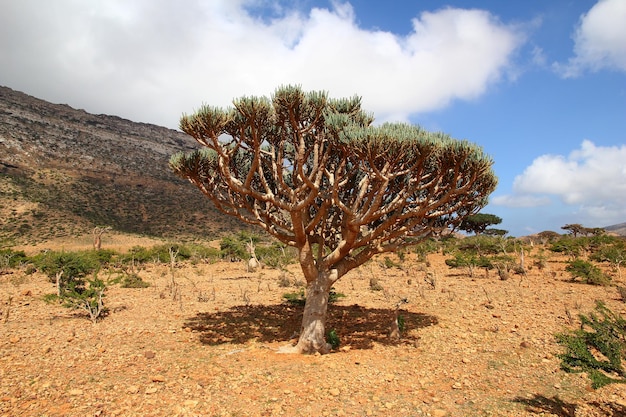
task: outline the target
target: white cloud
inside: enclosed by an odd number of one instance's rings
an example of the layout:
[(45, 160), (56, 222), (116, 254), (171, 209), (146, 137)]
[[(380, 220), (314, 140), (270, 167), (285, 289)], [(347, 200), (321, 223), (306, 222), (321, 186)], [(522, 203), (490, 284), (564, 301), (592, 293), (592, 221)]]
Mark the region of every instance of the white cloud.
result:
[(514, 207), (521, 208), (532, 207), (536, 207), (545, 205), (549, 205), (551, 201), (549, 197), (544, 196), (540, 196), (530, 195), (525, 194), (523, 195), (506, 195), (496, 196), (490, 199), (490, 203), (497, 206)]
[(574, 35), (575, 44), (574, 49), (575, 56), (571, 58), (566, 65), (556, 64), (555, 68), (565, 77), (575, 77), (587, 69), (594, 71), (602, 69), (610, 69), (622, 71), (626, 71), (626, 0), (601, 0), (583, 15)]
[[(350, 3), (335, 3), (333, 9), (314, 8), (306, 13), (280, 8), (280, 3), (252, 0), (214, 0), (207, 2), (152, 0), (108, 0), (43, 2), (39, 0), (22, 0), (13, 2), (0, 2), (0, 83), (52, 101), (65, 102), (89, 111), (116, 114), (139, 121), (153, 122), (175, 127), (182, 112), (191, 112), (201, 104), (228, 105), (233, 98), (248, 94), (269, 95), (281, 84), (296, 83), (307, 89), (323, 89), (335, 96), (362, 95), (366, 110), (374, 112), (378, 120), (407, 119), (410, 114), (441, 108), (456, 99), (469, 100), (479, 96), (508, 69), (514, 52), (524, 40), (515, 27), (504, 25), (488, 12), (477, 10), (447, 9), (423, 13), (413, 19), (413, 29), (408, 35), (360, 28)], [(261, 18), (248, 12), (253, 7), (269, 7), (274, 14)]]
[(501, 196), (493, 199), (493, 204), (513, 207), (520, 206), (519, 202), (532, 202), (536, 199), (535, 203), (527, 206), (535, 206), (546, 203), (545, 197), (554, 196), (570, 207), (583, 219), (588, 223), (609, 225), (613, 222), (622, 222), (626, 220), (626, 145), (607, 147), (597, 146), (589, 140), (584, 140), (579, 149), (572, 151), (568, 156), (556, 155), (543, 155), (535, 159), (531, 165), (525, 169), (523, 173), (515, 178), (512, 195)]

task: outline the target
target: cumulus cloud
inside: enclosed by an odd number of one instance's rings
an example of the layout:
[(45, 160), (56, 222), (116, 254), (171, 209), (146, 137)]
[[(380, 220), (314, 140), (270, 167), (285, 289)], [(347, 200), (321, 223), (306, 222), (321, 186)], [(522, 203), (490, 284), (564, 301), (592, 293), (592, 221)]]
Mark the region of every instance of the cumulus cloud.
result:
[(626, 145), (605, 147), (597, 146), (589, 140), (584, 140), (579, 149), (572, 151), (568, 156), (556, 155), (543, 155), (535, 159), (531, 165), (525, 169), (523, 173), (515, 178), (512, 195), (500, 196), (491, 201), (496, 205), (513, 207), (542, 205), (547, 203), (546, 197), (554, 197), (572, 208), (582, 217), (593, 223), (607, 224), (626, 221)]
[(622, 0), (601, 0), (585, 14), (581, 18), (574, 35), (574, 55), (566, 65), (555, 64), (555, 68), (565, 77), (574, 77), (579, 75), (585, 70), (596, 71), (602, 69), (608, 69), (626, 71), (626, 2)]
[(404, 34), (360, 28), (351, 4), (335, 2), (332, 9), (314, 8), (304, 11), (289, 8), (279, 1), (225, 0), (172, 2), (164, 0), (94, 0), (89, 2), (66, 0), (47, 2), (36, 0), (22, 0), (13, 2), (0, 2), (0, 50), (4, 51), (0, 65), (0, 83), (52, 101), (62, 101), (89, 111), (118, 114), (136, 120), (176, 126), (181, 113), (192, 111), (204, 102), (217, 105), (228, 105), (233, 98), (243, 95), (269, 95), (279, 84), (300, 84), (306, 89), (323, 89), (335, 96), (362, 95), (365, 108), (374, 112), (378, 120), (407, 119), (410, 114), (441, 108), (454, 100), (469, 100), (480, 96), (510, 68), (512, 56), (524, 39), (514, 26), (508, 26), (486, 11), (449, 8), (421, 13), (412, 19), (412, 32)]

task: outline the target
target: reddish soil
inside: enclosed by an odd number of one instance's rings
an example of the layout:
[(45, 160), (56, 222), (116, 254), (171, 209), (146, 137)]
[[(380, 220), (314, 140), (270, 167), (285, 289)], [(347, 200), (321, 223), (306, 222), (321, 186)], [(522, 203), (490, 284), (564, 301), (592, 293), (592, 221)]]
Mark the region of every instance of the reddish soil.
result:
[[(168, 265), (149, 265), (138, 274), (152, 286), (144, 289), (110, 288), (105, 299), (111, 313), (94, 326), (83, 313), (44, 303), (42, 296), (55, 290), (45, 275), (14, 271), (0, 276), (0, 416), (533, 416), (626, 416), (626, 386), (617, 384), (593, 391), (586, 376), (560, 371), (554, 334), (577, 325), (577, 314), (591, 312), (597, 299), (604, 300), (613, 311), (626, 315), (626, 308), (614, 287), (598, 287), (569, 282), (563, 263), (553, 258), (546, 270), (531, 269), (526, 276), (515, 275), (503, 282), (493, 271), (488, 277), (481, 271), (472, 279), (464, 271), (447, 268), (441, 255), (430, 255), (430, 268), (408, 256), (400, 268), (385, 269), (375, 260), (348, 275), (335, 284), (336, 291), (347, 295), (330, 307), (327, 329), (335, 329), (342, 343), (338, 350), (323, 356), (288, 355), (276, 353), (299, 329), (301, 309), (284, 303), (281, 295), (298, 289), (279, 287), (279, 271), (267, 269), (247, 274), (244, 263), (178, 264), (174, 276), (180, 290), (180, 299), (172, 300), (168, 287), (171, 277)], [(396, 303), (405, 297), (409, 302), (400, 307), (407, 329), (398, 343), (389, 339), (388, 334)], [(384, 290), (370, 290), (371, 277), (377, 278)], [(292, 281), (301, 276), (296, 265), (290, 267)], [(428, 271), (435, 277), (434, 286), (425, 281)]]

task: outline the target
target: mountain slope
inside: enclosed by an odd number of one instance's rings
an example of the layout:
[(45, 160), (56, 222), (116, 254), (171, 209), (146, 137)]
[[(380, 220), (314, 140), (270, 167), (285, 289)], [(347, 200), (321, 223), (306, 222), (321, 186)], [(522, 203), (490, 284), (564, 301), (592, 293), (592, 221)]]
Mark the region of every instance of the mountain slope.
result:
[(608, 226), (604, 228), (606, 231), (614, 233), (621, 236), (626, 236), (626, 222), (624, 223), (617, 224), (609, 226)]
[(210, 237), (238, 226), (234, 220), (218, 212), (198, 190), (187, 182), (174, 176), (169, 169), (168, 161), (171, 154), (196, 148), (197, 144), (184, 133), (150, 124), (137, 123), (114, 116), (92, 114), (63, 105), (49, 103), (5, 87), (0, 87), (0, 239), (23, 242), (43, 240), (54, 237), (83, 234), (90, 231), (94, 226), (109, 226), (119, 231), (167, 237)]

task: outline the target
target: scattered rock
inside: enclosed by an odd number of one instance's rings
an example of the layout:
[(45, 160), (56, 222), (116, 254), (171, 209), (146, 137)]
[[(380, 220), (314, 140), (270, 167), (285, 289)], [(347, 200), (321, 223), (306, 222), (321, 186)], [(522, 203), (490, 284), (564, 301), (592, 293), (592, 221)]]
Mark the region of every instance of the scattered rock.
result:
[(165, 382), (165, 378), (164, 376), (159, 374), (152, 377), (152, 382), (156, 382), (161, 383)]
[(329, 390), (330, 395), (335, 396), (335, 397), (340, 395), (340, 390), (336, 388), (333, 388)]
[(523, 341), (520, 343), (520, 347), (524, 348), (528, 348), (532, 346), (531, 345), (530, 343), (526, 341)]
[(145, 350), (144, 355), (146, 359), (151, 359), (155, 358), (156, 355), (155, 352), (150, 351), (146, 351)]
[(129, 394), (137, 394), (139, 392), (140, 388), (139, 386), (129, 386), (126, 391)]
[(25, 290), (21, 291), (20, 295), (24, 297), (28, 297), (32, 296), (32, 291), (30, 290)]
[(184, 402), (184, 406), (189, 408), (193, 408), (196, 407), (199, 402), (200, 401), (194, 400), (185, 400)]
[(14, 344), (19, 342), (20, 341), (20, 337), (18, 336), (12, 336), (9, 340), (9, 342)]

